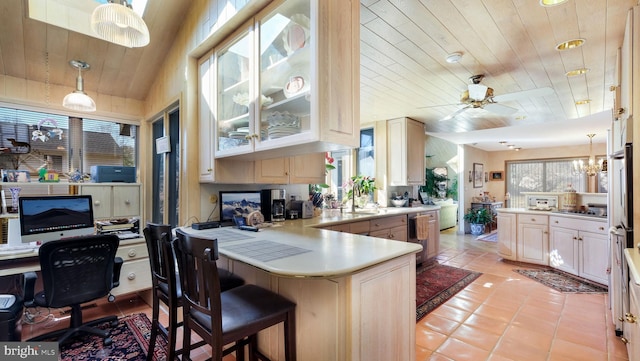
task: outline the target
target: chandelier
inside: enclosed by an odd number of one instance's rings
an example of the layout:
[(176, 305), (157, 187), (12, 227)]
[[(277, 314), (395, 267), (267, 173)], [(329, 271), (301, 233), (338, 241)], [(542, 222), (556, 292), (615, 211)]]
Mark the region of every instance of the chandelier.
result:
[(134, 47), (143, 47), (149, 44), (150, 40), (149, 32), (146, 24), (142, 18), (133, 10), (127, 0), (108, 0), (109, 3), (98, 6), (92, 14), (91, 21), (91, 29), (103, 39), (113, 43), (131, 48)]
[(64, 97), (62, 105), (66, 108), (78, 111), (91, 112), (96, 111), (96, 105), (93, 99), (84, 92), (83, 85), (82, 70), (86, 70), (91, 67), (88, 63), (78, 60), (71, 60), (70, 65), (78, 69), (78, 75), (76, 83), (76, 90), (70, 93)]
[(583, 160), (573, 160), (573, 170), (574, 174), (585, 174), (589, 176), (594, 176), (599, 173), (603, 171), (603, 159), (600, 159), (596, 164), (595, 158), (593, 154), (592, 147), (592, 139), (596, 135), (592, 133), (587, 135), (589, 138), (590, 143), (588, 163), (585, 164)]

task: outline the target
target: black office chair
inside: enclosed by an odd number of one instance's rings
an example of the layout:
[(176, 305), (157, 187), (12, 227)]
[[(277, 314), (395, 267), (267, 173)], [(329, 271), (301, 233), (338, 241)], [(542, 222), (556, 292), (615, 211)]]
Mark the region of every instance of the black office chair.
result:
[(71, 307), (70, 327), (35, 337), (29, 341), (56, 339), (61, 344), (80, 333), (88, 333), (97, 335), (103, 338), (104, 346), (109, 346), (112, 342), (109, 331), (92, 327), (109, 321), (112, 327), (117, 325), (118, 321), (117, 316), (110, 316), (83, 323), (81, 305), (108, 295), (110, 303), (116, 298), (109, 292), (119, 285), (119, 276), (123, 261), (120, 257), (116, 257), (116, 253), (119, 243), (118, 237), (114, 235), (96, 235), (46, 242), (39, 248), (39, 257), (44, 290), (34, 295), (35, 283), (37, 276), (34, 272), (25, 273), (25, 307), (47, 307), (58, 308)]
[(257, 336), (258, 332), (280, 323), (284, 325), (284, 346), (285, 360), (296, 361), (295, 320), (295, 304), (284, 297), (255, 285), (246, 284), (221, 293), (216, 262), (218, 255), (217, 240), (206, 239), (188, 234), (178, 229), (174, 247), (179, 267), (181, 285), (183, 293), (184, 345), (182, 360), (190, 360), (190, 349), (191, 331), (195, 332), (211, 346), (211, 361), (221, 361), (223, 356), (235, 351), (236, 360), (240, 361), (244, 360), (244, 346), (249, 345), (250, 360), (269, 360), (257, 349)]
[[(148, 251), (151, 270), (153, 295), (152, 302), (152, 326), (147, 357), (148, 361), (153, 359), (158, 331), (162, 331), (168, 341), (167, 360), (173, 360), (181, 353), (182, 349), (176, 349), (176, 343), (177, 329), (184, 324), (178, 321), (178, 308), (182, 306), (182, 293), (173, 250), (171, 245), (172, 235), (172, 226), (163, 224), (148, 223), (143, 231)], [(220, 286), (223, 291), (245, 284), (243, 279), (224, 269), (220, 269)], [(159, 310), (160, 300), (167, 306), (169, 318), (167, 327), (162, 326), (159, 320)], [(201, 342), (192, 346), (197, 348), (205, 343)], [(168, 247), (162, 247), (165, 242)]]

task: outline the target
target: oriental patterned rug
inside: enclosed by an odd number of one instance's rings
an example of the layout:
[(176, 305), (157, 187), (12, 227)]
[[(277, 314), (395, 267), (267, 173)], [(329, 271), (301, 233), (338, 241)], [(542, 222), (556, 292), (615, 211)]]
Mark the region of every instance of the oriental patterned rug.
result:
[(463, 289), (483, 273), (458, 268), (450, 266), (434, 263), (419, 268), (416, 273), (416, 300), (417, 304), (416, 315), (416, 320), (419, 320), (433, 310)]
[[(62, 345), (60, 349), (60, 360), (67, 361), (72, 361), (81, 360), (85, 361), (110, 360), (127, 360), (131, 361), (146, 360), (146, 356), (148, 348), (151, 328), (151, 320), (143, 313), (126, 316), (119, 319), (118, 327), (110, 328), (108, 322), (97, 327), (109, 329), (113, 343), (111, 347), (106, 349), (106, 356), (104, 357), (96, 353), (104, 349), (102, 338), (97, 336), (89, 335), (79, 337), (73, 341)], [(165, 350), (168, 342), (162, 332), (159, 332), (156, 343), (154, 360), (159, 361), (167, 360)]]
[(514, 269), (514, 271), (560, 292), (567, 293), (608, 293), (608, 287), (599, 284), (553, 268), (541, 268), (539, 269)]
[(491, 233), (483, 235), (477, 237), (476, 240), (480, 241), (493, 242), (497, 242), (497, 235), (498, 237), (497, 231), (496, 231), (491, 232)]

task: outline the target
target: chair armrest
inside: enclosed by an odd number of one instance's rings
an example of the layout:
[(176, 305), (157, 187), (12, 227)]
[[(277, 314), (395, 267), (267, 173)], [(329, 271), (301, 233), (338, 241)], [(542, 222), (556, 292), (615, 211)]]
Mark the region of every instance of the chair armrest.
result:
[(36, 272), (25, 272), (23, 275), (23, 289), (24, 307), (33, 307), (34, 305), (35, 284), (37, 279), (37, 276)]
[(113, 278), (113, 285), (112, 287), (114, 288), (119, 286), (119, 281), (121, 270), (123, 263), (123, 259), (120, 257), (115, 257), (114, 261)]

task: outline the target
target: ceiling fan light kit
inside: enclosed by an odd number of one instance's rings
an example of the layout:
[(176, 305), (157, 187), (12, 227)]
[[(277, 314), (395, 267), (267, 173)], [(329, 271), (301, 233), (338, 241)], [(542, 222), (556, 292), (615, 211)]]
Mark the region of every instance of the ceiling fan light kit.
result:
[(591, 99), (582, 99), (584, 100), (579, 100), (574, 103), (577, 105), (582, 105), (589, 104), (591, 101)]
[(93, 99), (86, 94), (83, 89), (83, 85), (82, 70), (87, 70), (91, 67), (88, 63), (78, 60), (72, 60), (68, 63), (73, 67), (78, 69), (78, 76), (76, 80), (76, 90), (70, 93), (65, 96), (62, 103), (63, 107), (77, 111), (88, 112), (92, 112), (96, 110), (96, 105)]
[(149, 32), (146, 24), (142, 18), (133, 10), (127, 0), (108, 0), (109, 4), (104, 4), (97, 7), (92, 14), (91, 21), (91, 27), (93, 31), (103, 39), (113, 43), (131, 48), (134, 47), (143, 47), (149, 44), (150, 40)]

